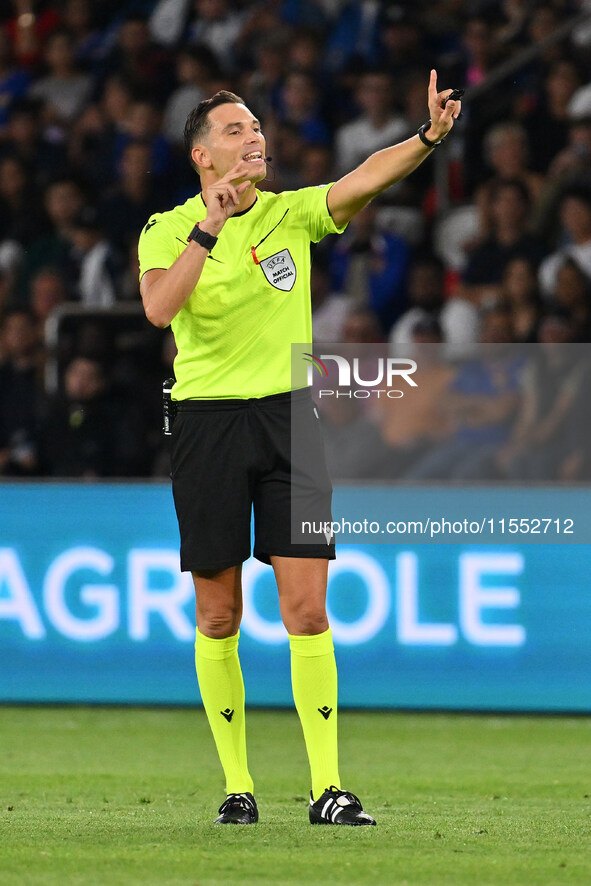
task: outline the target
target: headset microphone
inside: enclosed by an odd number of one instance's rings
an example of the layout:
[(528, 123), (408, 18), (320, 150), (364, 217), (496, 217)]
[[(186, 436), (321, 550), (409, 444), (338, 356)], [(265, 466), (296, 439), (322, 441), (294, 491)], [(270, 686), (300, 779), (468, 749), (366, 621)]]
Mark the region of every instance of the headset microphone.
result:
[(265, 159), (265, 162), (269, 162), (273, 160), (272, 156), (267, 156), (263, 159)]

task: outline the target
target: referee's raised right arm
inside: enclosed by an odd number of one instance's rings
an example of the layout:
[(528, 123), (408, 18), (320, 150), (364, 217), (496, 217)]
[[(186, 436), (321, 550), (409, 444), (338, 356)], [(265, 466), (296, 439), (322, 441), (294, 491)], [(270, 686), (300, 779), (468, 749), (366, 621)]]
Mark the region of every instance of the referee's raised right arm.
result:
[[(212, 246), (203, 245), (193, 239), (189, 239), (187, 246), (169, 269), (156, 268), (148, 271), (141, 277), (140, 292), (147, 319), (154, 325), (160, 328), (167, 327), (189, 298), (200, 278), (209, 250)], [(199, 229), (214, 239), (218, 236), (228, 218), (233, 215), (240, 201), (240, 196), (251, 184), (250, 180), (243, 181), (249, 167), (242, 161), (223, 177), (205, 190), (203, 195), (207, 208), (206, 219), (199, 223)], [(241, 183), (235, 187), (233, 182), (238, 179), (242, 179)]]

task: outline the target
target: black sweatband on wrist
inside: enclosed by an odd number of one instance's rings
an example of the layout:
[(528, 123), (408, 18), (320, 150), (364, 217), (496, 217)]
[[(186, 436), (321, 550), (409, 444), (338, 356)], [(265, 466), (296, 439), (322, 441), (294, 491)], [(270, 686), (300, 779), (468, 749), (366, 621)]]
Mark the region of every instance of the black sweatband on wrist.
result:
[(433, 141), (427, 138), (425, 134), (431, 127), (431, 120), (429, 120), (420, 127), (417, 131), (417, 133), (422, 143), (429, 148), (433, 148), (443, 142), (444, 138), (442, 138), (437, 141)]

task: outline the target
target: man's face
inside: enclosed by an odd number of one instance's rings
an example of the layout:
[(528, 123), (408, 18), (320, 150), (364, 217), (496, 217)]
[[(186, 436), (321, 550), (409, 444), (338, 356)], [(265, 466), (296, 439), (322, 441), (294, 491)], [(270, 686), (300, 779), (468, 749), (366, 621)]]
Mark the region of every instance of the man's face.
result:
[(562, 204), (560, 213), (561, 221), (563, 225), (575, 240), (579, 241), (588, 239), (591, 232), (591, 206), (584, 200), (579, 199), (576, 195), (565, 197)]
[(418, 265), (412, 269), (409, 284), (411, 301), (413, 305), (419, 306), (427, 310), (437, 310), (443, 301), (443, 276), (441, 270), (426, 264), (424, 265)]
[(518, 188), (508, 186), (499, 188), (498, 192), (493, 202), (492, 209), (493, 217), (499, 228), (508, 227), (524, 224), (527, 216), (528, 206)]
[(392, 96), (392, 84), (390, 79), (387, 75), (381, 74), (368, 74), (363, 77), (357, 93), (357, 100), (364, 112), (369, 113), (382, 113), (390, 109)]
[(6, 356), (10, 358), (16, 358), (25, 356), (35, 350), (37, 343), (37, 336), (34, 323), (30, 317), (24, 313), (14, 313), (6, 319), (2, 337), (2, 342)]
[(100, 365), (95, 361), (84, 358), (76, 358), (68, 366), (65, 373), (64, 383), (67, 396), (70, 400), (87, 402), (94, 399), (103, 391), (104, 383)]
[(480, 340), (483, 343), (507, 343), (513, 341), (513, 331), (510, 316), (506, 313), (502, 311), (493, 311), (483, 319)]
[(65, 181), (55, 183), (49, 187), (46, 194), (45, 203), (47, 212), (53, 224), (59, 227), (70, 223), (72, 218), (82, 207), (82, 196), (78, 188), (74, 182)]
[[(220, 178), (242, 161), (245, 169), (243, 180), (248, 179), (253, 182), (264, 180), (266, 173), (266, 165), (265, 160), (266, 146), (259, 122), (243, 104), (228, 103), (216, 107), (209, 114), (210, 129), (200, 146), (195, 146), (194, 151), (207, 157), (210, 166)], [(204, 166), (196, 157), (198, 164)], [(240, 178), (233, 183), (240, 183)]]

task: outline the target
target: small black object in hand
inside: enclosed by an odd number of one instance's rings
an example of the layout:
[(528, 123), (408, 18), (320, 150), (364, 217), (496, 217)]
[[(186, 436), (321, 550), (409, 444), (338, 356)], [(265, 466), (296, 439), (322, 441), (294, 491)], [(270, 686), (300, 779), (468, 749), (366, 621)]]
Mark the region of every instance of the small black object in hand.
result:
[(465, 91), (464, 89), (454, 89), (448, 97), (444, 101), (444, 107), (448, 101), (455, 101), (459, 99), (464, 95)]

